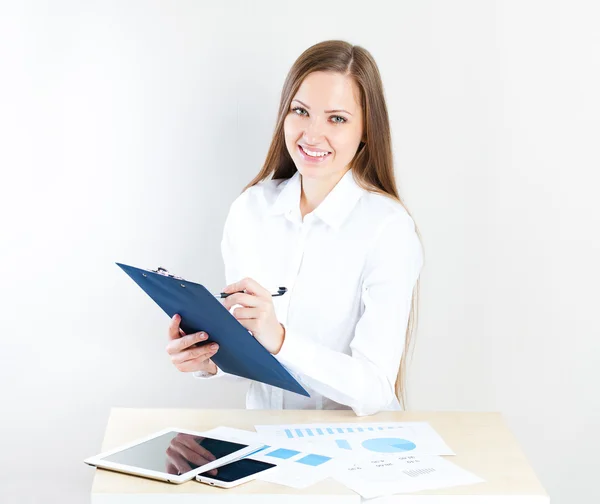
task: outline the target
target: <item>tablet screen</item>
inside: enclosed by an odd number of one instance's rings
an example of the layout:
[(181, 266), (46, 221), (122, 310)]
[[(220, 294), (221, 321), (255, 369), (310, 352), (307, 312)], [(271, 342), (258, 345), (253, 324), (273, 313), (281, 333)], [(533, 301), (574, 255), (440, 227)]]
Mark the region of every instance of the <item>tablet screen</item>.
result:
[(184, 433), (172, 431), (105, 457), (102, 460), (175, 475), (181, 475), (241, 449), (246, 448), (247, 445)]
[(265, 462), (246, 458), (225, 465), (220, 467), (217, 474), (211, 474), (211, 471), (199, 475), (209, 478), (225, 482), (232, 482), (266, 470), (275, 466), (275, 464)]

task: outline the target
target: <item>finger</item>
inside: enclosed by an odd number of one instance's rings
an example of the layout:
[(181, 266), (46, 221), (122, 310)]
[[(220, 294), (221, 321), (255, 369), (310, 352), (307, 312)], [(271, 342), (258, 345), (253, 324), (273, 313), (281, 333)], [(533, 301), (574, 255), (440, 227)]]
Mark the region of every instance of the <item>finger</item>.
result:
[(200, 342), (204, 341), (208, 339), (208, 335), (203, 332), (199, 332), (193, 334), (181, 337), (175, 340), (171, 340), (167, 345), (166, 350), (170, 355), (174, 355), (181, 352), (194, 345)]
[(166, 466), (166, 472), (169, 474), (177, 475), (178, 474), (178, 470), (176, 466), (172, 463), (169, 462)]
[(253, 336), (260, 331), (261, 320), (257, 319), (241, 319), (237, 321), (246, 329), (251, 332)]
[(213, 362), (209, 359), (202, 362), (199, 366), (198, 361), (193, 360), (184, 362), (184, 363), (176, 365), (176, 368), (181, 372), (185, 373), (189, 373), (199, 371), (211, 372), (213, 368), (211, 363)]
[(199, 331), (199, 332), (185, 336), (174, 342), (173, 344), (176, 348), (176, 352), (181, 352), (190, 348), (199, 343), (206, 341), (210, 337), (207, 333), (203, 331)]
[(172, 340), (178, 339), (181, 335), (179, 331), (180, 331), (180, 327), (179, 326), (181, 318), (178, 314), (175, 314), (171, 319), (171, 321), (169, 327), (169, 339)]
[(241, 319), (239, 321), (242, 326), (253, 333), (254, 334), (260, 329), (259, 324), (260, 326), (260, 321), (257, 319)]
[(233, 310), (232, 314), (237, 320), (254, 319), (258, 318), (260, 314), (260, 310), (254, 308), (238, 307)]
[(171, 360), (173, 364), (182, 364), (189, 361), (201, 362), (210, 358), (215, 353), (219, 346), (215, 343), (211, 343), (210, 345), (205, 345), (171, 355)]
[(262, 304), (265, 301), (255, 295), (243, 293), (237, 293), (229, 296), (223, 300), (223, 304), (229, 311), (234, 305), (239, 304), (248, 307), (256, 307)]
[(231, 292), (242, 291), (244, 290), (252, 294), (259, 296), (265, 297), (270, 295), (269, 291), (263, 287), (257, 282), (251, 278), (247, 277), (237, 282), (228, 286), (227, 286), (223, 292), (227, 293)]

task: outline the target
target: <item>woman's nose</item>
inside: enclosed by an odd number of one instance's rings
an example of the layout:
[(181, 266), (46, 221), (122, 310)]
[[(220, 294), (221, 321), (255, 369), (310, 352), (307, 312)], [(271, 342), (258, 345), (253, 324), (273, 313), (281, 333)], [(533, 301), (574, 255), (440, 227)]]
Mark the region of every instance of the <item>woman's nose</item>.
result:
[(320, 141), (323, 137), (323, 128), (322, 121), (317, 117), (309, 121), (306, 127), (304, 134), (307, 143), (311, 145), (318, 145)]

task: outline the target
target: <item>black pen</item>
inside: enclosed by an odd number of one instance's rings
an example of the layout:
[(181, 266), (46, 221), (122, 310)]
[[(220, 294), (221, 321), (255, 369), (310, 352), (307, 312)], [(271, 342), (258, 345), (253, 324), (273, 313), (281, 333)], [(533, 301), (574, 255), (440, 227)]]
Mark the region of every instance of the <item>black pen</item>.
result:
[[(237, 291), (239, 292), (230, 293), (226, 293), (214, 294), (215, 297), (223, 299), (233, 294), (238, 293), (242, 293), (246, 291)], [(272, 294), (272, 297), (281, 296), (287, 292), (287, 288), (285, 287), (280, 287), (279, 286), (277, 294)]]

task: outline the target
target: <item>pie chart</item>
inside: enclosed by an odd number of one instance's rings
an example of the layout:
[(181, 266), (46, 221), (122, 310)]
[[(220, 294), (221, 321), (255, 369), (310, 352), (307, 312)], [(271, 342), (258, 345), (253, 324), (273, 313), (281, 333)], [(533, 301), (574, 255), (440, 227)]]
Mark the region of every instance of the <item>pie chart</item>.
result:
[(366, 449), (374, 452), (385, 453), (393, 453), (410, 451), (415, 449), (416, 445), (412, 442), (404, 439), (396, 438), (377, 438), (373, 439), (369, 439), (362, 442), (362, 446)]

